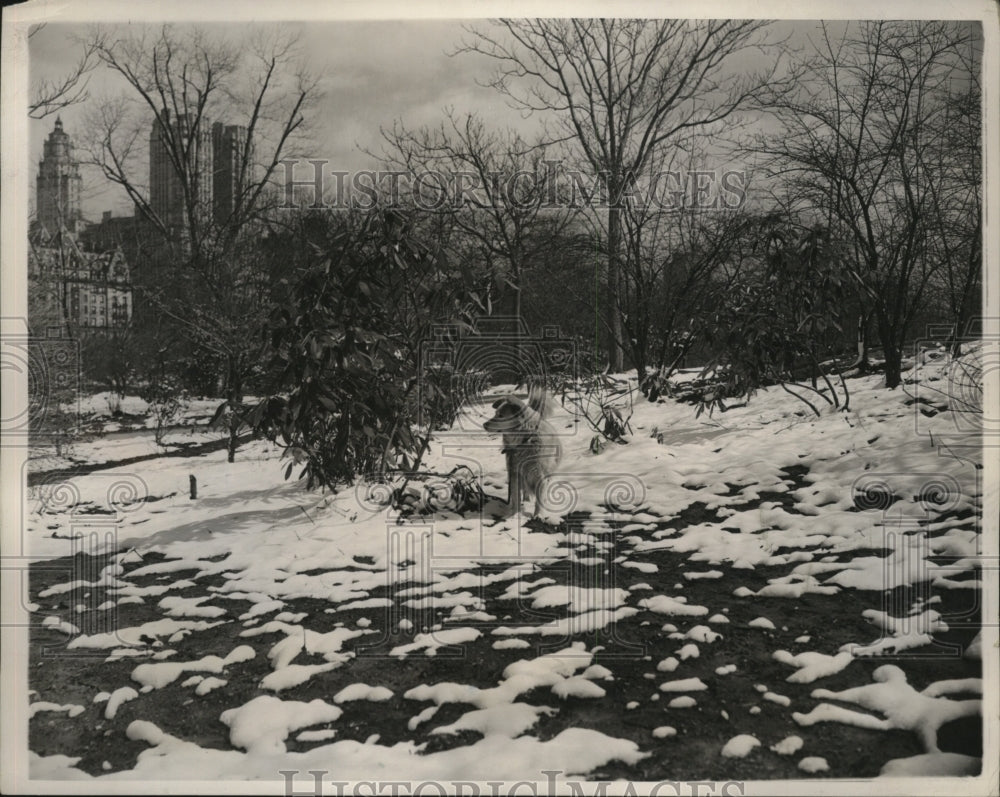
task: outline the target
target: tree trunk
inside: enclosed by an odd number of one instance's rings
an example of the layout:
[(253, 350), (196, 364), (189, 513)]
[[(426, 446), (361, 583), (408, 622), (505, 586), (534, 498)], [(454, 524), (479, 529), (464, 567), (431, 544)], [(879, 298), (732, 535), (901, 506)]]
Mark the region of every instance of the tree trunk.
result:
[[(515, 339), (515, 361), (518, 367), (523, 368), (524, 364), (522, 360), (523, 352), (522, 327), (522, 300), (521, 277), (521, 268), (519, 263), (515, 263), (513, 270), (514, 284), (515, 282), (514, 293)], [(522, 376), (525, 374), (520, 374), (517, 376)]]
[(890, 389), (898, 387), (901, 383), (901, 351), (894, 343), (885, 347), (885, 386)]
[(856, 339), (857, 357), (851, 367), (859, 369), (861, 373), (867, 373), (870, 369), (870, 365), (868, 357), (868, 333), (869, 313), (863, 311), (859, 313), (856, 332)]
[(238, 435), (241, 422), (240, 406), (242, 402), (242, 387), (235, 372), (235, 368), (230, 368), (229, 386), (227, 398), (229, 405), (229, 437), (227, 447), (227, 461), (231, 463), (235, 462), (235, 455), (238, 448)]
[[(622, 324), (618, 304), (620, 270), (619, 251), (621, 238), (620, 229), (620, 209), (612, 206), (609, 210), (608, 225), (608, 262), (607, 283), (608, 293), (605, 312), (607, 316), (607, 347), (609, 370), (615, 374), (624, 371), (624, 351), (622, 345), (623, 335)], [(610, 196), (616, 197), (613, 189)]]
[(883, 348), (885, 364), (885, 386), (891, 390), (901, 385), (901, 367), (902, 355), (901, 348), (896, 339), (896, 335), (890, 320), (887, 316), (885, 310), (876, 310), (878, 318), (878, 327), (880, 342)]

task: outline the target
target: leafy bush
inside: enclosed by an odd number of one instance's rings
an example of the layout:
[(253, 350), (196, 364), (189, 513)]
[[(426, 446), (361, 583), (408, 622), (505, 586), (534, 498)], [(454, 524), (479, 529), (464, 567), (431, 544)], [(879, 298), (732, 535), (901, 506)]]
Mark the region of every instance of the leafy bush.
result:
[[(284, 280), (278, 293), (286, 298), (272, 310), (267, 326), (271, 353), (269, 367), (276, 380), (271, 393), (247, 414), (248, 424), (267, 436), (295, 449), (310, 487), (352, 481), (357, 475), (378, 479), (391, 469), (416, 470), (425, 450), (432, 425), (421, 434), (416, 427), (420, 345), (440, 323), (468, 327), (468, 313), (476, 298), (468, 288), (469, 276), (451, 269), (444, 254), (414, 238), (400, 213), (386, 212), (348, 220), (328, 236), (320, 262), (305, 269), (293, 280)], [(455, 410), (444, 401), (444, 387), (431, 381), (419, 391), (434, 407), (434, 423)], [(295, 470), (294, 460), (286, 467), (286, 478)]]
[(719, 387), (705, 394), (698, 412), (726, 408), (725, 399), (729, 397), (750, 397), (761, 387), (777, 384), (806, 404), (818, 415), (819, 411), (809, 396), (819, 397), (832, 406), (847, 409), (849, 397), (844, 379), (840, 378), (841, 388), (836, 388), (821, 364), (827, 337), (841, 331), (840, 316), (847, 287), (845, 273), (836, 251), (823, 229), (817, 228), (800, 235), (785, 231), (771, 232), (762, 269), (741, 281), (717, 310), (708, 336), (720, 351), (705, 367), (702, 377), (710, 375)]

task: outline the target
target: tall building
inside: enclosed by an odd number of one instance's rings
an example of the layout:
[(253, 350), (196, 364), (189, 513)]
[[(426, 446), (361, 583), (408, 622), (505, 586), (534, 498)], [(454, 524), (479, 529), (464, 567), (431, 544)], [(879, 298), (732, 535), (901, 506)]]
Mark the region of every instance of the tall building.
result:
[(131, 318), (133, 309), (133, 294), (129, 264), (120, 246), (109, 242), (104, 246), (92, 246), (88, 227), (82, 218), (80, 165), (75, 156), (72, 141), (57, 118), (54, 128), (45, 143), (36, 183), (36, 220), (29, 232), (28, 274), (29, 326), (58, 319), (60, 327), (67, 325), (74, 330), (105, 330), (126, 325)]
[(219, 121), (212, 126), (213, 136), (214, 174), (213, 186), (214, 216), (217, 223), (225, 223), (237, 207), (247, 180), (250, 176), (249, 169), (245, 175), (242, 170), (247, 140), (247, 128), (236, 125), (225, 125)]
[[(195, 205), (194, 212), (198, 221), (204, 224), (212, 221), (225, 222), (236, 207), (248, 173), (244, 175), (241, 168), (247, 141), (247, 128), (211, 121), (203, 117), (197, 120), (197, 129), (191, 129), (196, 120), (189, 114), (176, 115), (171, 121), (170, 111), (165, 108), (153, 122), (150, 133), (149, 161), (150, 165), (150, 207), (169, 229), (185, 229), (189, 221), (181, 175), (186, 173)], [(180, 152), (190, 148), (192, 152), (179, 163), (171, 157), (171, 152)]]
[(45, 142), (36, 183), (36, 222), (54, 235), (63, 227), (72, 233), (76, 233), (82, 224), (81, 199), (82, 180), (72, 141), (63, 128), (61, 118), (57, 117), (53, 130)]
[[(204, 119), (198, 120), (196, 129), (192, 130), (195, 120), (188, 114), (178, 115), (172, 120), (168, 109), (164, 109), (151, 125), (149, 145), (150, 181), (150, 207), (168, 229), (180, 229), (186, 226), (188, 214), (183, 186), (182, 174), (186, 174), (191, 189), (195, 217), (203, 221), (211, 211), (213, 200), (213, 153), (211, 128)], [(182, 162), (176, 163), (171, 153), (190, 149), (194, 150)]]

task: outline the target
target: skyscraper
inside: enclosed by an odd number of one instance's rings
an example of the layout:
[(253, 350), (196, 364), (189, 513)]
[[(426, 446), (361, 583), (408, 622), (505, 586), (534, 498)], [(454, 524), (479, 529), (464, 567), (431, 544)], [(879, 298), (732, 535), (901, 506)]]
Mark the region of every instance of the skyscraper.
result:
[[(241, 181), (250, 175), (242, 175), (242, 165), (247, 137), (247, 128), (236, 125), (227, 125), (221, 122), (212, 123), (203, 117), (196, 121), (187, 113), (172, 118), (165, 108), (154, 121), (150, 133), (150, 207), (168, 229), (185, 229), (189, 221), (181, 175), (186, 175), (196, 219), (199, 224), (221, 223), (228, 219), (236, 206), (243, 188)], [(190, 153), (175, 160), (170, 153)]]
[(45, 143), (36, 183), (36, 216), (38, 223), (52, 234), (56, 234), (62, 227), (75, 234), (83, 221), (80, 208), (82, 180), (72, 141), (63, 128), (61, 118), (57, 117), (54, 128)]
[(214, 195), (214, 216), (217, 223), (225, 223), (239, 204), (246, 180), (250, 177), (249, 166), (246, 175), (241, 172), (247, 140), (247, 128), (236, 125), (226, 125), (217, 121), (212, 127), (213, 135), (214, 175), (213, 185)]
[(211, 128), (205, 119), (196, 120), (187, 114), (178, 115), (172, 121), (169, 109), (164, 109), (151, 125), (149, 147), (150, 179), (150, 208), (168, 229), (184, 229), (189, 216), (183, 184), (188, 183), (193, 215), (201, 222), (208, 220), (213, 200), (213, 153)]

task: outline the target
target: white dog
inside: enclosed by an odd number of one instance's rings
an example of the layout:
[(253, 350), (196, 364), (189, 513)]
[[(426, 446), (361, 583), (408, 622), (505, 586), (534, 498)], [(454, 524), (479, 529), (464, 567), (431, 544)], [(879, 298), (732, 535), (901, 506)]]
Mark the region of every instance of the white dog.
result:
[(541, 501), (540, 494), (543, 481), (553, 473), (558, 466), (561, 458), (561, 448), (555, 429), (545, 420), (548, 410), (548, 399), (543, 390), (531, 389), (527, 403), (517, 397), (509, 396), (497, 400), (493, 405), (495, 416), (484, 423), (486, 431), (501, 433), (508, 475), (508, 502), (513, 512), (519, 511), (523, 499), (534, 497), (533, 517), (537, 516)]

